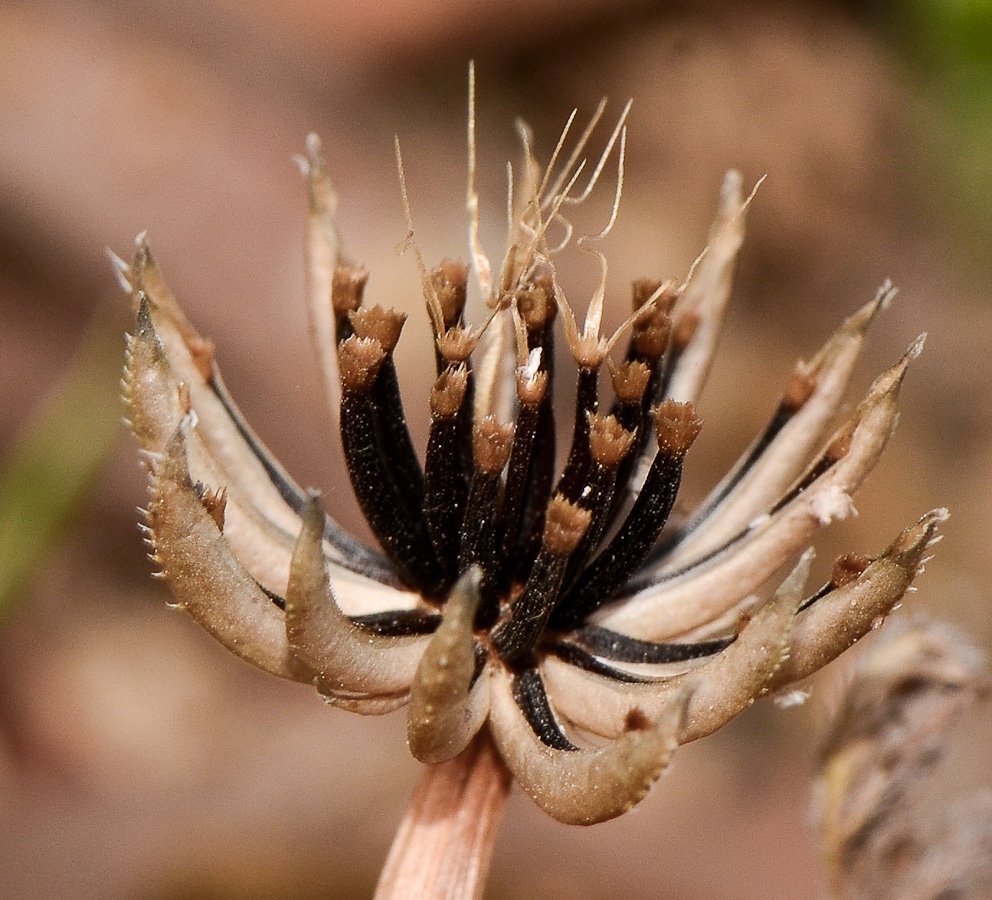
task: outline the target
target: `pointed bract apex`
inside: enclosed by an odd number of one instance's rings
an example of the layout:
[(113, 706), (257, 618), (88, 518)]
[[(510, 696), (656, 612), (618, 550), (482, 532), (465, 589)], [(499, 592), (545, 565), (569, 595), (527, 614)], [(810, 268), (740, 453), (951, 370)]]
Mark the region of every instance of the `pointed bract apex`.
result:
[(449, 596), (442, 622), (427, 646), (411, 686), (407, 720), (407, 740), (412, 755), (421, 762), (435, 764), (449, 760), (466, 748), (489, 714), (489, 672), (484, 670), (473, 685), (476, 663), (476, 644), (473, 632), (473, 623), (481, 598), (482, 570), (473, 565), (459, 578)]
[(649, 727), (636, 715), (631, 723), (637, 726), (602, 747), (594, 749), (555, 750), (539, 740), (517, 706), (509, 686), (494, 680), (492, 716), (497, 747), (518, 783), (540, 808), (564, 824), (589, 825), (609, 820), (625, 813), (641, 801), (667, 767), (680, 741), (686, 709), (692, 695), (689, 684), (674, 695)]

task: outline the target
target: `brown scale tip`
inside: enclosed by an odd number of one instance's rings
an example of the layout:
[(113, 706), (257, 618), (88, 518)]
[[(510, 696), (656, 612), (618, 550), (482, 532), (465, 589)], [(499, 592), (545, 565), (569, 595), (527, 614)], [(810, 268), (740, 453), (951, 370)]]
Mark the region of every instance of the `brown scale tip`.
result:
[(210, 381), (213, 374), (213, 362), (215, 354), (215, 345), (213, 341), (198, 335), (184, 338), (192, 360), (198, 371), (205, 381)]
[(624, 429), (613, 415), (606, 416), (590, 413), (588, 417), (590, 429), (589, 434), (590, 453), (593, 460), (607, 469), (617, 467), (630, 450), (636, 433)]
[(666, 400), (657, 407), (655, 413), (656, 432), (660, 451), (670, 456), (677, 457), (684, 456), (700, 432), (703, 423), (698, 417), (692, 404)]
[(445, 369), (437, 379), (431, 390), (430, 397), (430, 407), (432, 416), (436, 419), (450, 419), (456, 415), (461, 408), (467, 388), (467, 370), (464, 364), (456, 367)]
[(834, 563), (831, 575), (831, 583), (835, 588), (839, 588), (858, 579), (873, 561), (862, 554), (849, 553), (838, 557)]
[(477, 465), (485, 473), (494, 475), (499, 473), (507, 462), (512, 445), (513, 429), (512, 424), (501, 424), (492, 416), (486, 416), (473, 430), (473, 439), (474, 457)]
[(219, 530), (223, 532), (224, 528), (226, 504), (227, 500), (226, 489), (223, 487), (216, 491), (206, 489), (200, 497), (201, 502), (205, 510), (214, 522)]
[(611, 374), (611, 379), (614, 392), (618, 400), (625, 405), (640, 403), (647, 388), (651, 375), (651, 370), (646, 363), (639, 361), (629, 361), (615, 367)]
[[(634, 311), (640, 309), (664, 284), (662, 280), (647, 278), (641, 278), (632, 281), (632, 303)], [(678, 296), (678, 290), (672, 282), (665, 290), (661, 292), (654, 302), (653, 309), (667, 314), (672, 308)]]
[(560, 495), (556, 495), (548, 502), (543, 537), (543, 545), (550, 552), (557, 555), (567, 555), (573, 552), (587, 532), (592, 520), (592, 513)]
[(475, 349), (478, 343), (478, 337), (470, 330), (461, 326), (453, 326), (436, 339), (438, 350), (444, 360), (452, 366), (464, 363)]
[(624, 728), (625, 732), (640, 731), (646, 731), (650, 729), (653, 724), (646, 714), (640, 709), (636, 707), (628, 712), (625, 719)]
[(340, 343), (338, 352), (340, 379), (343, 391), (347, 393), (364, 391), (371, 387), (387, 354), (378, 340), (368, 338), (360, 338), (354, 335)]
[(365, 286), (369, 276), (368, 272), (364, 267), (347, 264), (339, 263), (335, 269), (332, 279), (331, 301), (333, 310), (337, 319), (344, 319), (351, 312), (359, 308), (362, 302)]
[(406, 320), (406, 314), (394, 309), (385, 309), (379, 305), (351, 311), (348, 316), (355, 334), (360, 338), (374, 339), (378, 341), (387, 355), (393, 352), (398, 342), (401, 332)]
[(694, 336), (700, 324), (700, 317), (698, 313), (694, 312), (687, 312), (679, 318), (677, 323), (674, 327), (672, 337), (672, 345), (677, 352), (680, 352), (686, 348)]
[(554, 298), (554, 287), (550, 275), (541, 275), (536, 278), (532, 284), (518, 292), (516, 299), (518, 310), (528, 330), (533, 331), (551, 322), (556, 315), (557, 307)]
[(841, 432), (834, 437), (827, 449), (825, 454), (826, 458), (835, 462), (841, 460), (849, 453), (855, 428), (855, 423), (850, 423)]
[(430, 280), (441, 309), (445, 328), (451, 328), (459, 319), (465, 306), (467, 294), (468, 267), (461, 263), (446, 259), (430, 273)]
[(672, 330), (671, 318), (666, 311), (655, 309), (635, 323), (632, 336), (634, 348), (639, 355), (647, 359), (658, 359), (665, 351), (668, 345)]
[(811, 396), (816, 387), (816, 379), (800, 365), (796, 369), (783, 397), (782, 403), (785, 408), (793, 412), (799, 410)]

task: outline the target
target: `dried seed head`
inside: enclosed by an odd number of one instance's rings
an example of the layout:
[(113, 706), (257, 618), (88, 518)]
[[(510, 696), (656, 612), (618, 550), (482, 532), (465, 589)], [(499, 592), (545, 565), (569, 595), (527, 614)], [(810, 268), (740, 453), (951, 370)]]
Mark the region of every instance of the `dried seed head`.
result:
[(348, 317), (356, 336), (363, 339), (373, 339), (378, 341), (387, 355), (393, 353), (398, 342), (401, 332), (406, 320), (406, 314), (394, 309), (386, 309), (379, 305), (365, 307), (349, 313)]
[(473, 431), (473, 445), (475, 461), (481, 470), (489, 474), (498, 474), (504, 466), (509, 456), (512, 445), (513, 429), (512, 424), (501, 424), (492, 416), (486, 416)]
[(363, 267), (343, 263), (339, 263), (335, 269), (332, 281), (331, 302), (336, 318), (343, 319), (360, 307), (369, 275), (368, 271)]
[(564, 556), (574, 551), (590, 526), (592, 517), (592, 513), (569, 501), (560, 495), (556, 495), (548, 503), (543, 539), (544, 546), (553, 554)]
[(340, 377), (343, 390), (347, 393), (367, 390), (373, 383), (387, 354), (378, 340), (353, 336), (340, 343), (338, 352)]
[(431, 414), (438, 419), (449, 419), (455, 416), (461, 408), (464, 400), (468, 381), (467, 368), (463, 365), (453, 368), (449, 368), (442, 372), (431, 389), (430, 402)]
[[(507, 764), (532, 798), (561, 821), (588, 824), (622, 813), (643, 796), (678, 744), (713, 731), (765, 693), (804, 678), (848, 648), (887, 614), (920, 572), (945, 510), (926, 515), (878, 557), (841, 556), (830, 583), (802, 602), (809, 552), (768, 604), (756, 609), (753, 595), (830, 520), (852, 514), (852, 495), (879, 456), (895, 422), (897, 388), (921, 341), (875, 383), (854, 417), (811, 462), (839, 406), (868, 322), (890, 294), (888, 286), (809, 363), (798, 366), (772, 419), (702, 506), (662, 540), (681, 485), (684, 458), (701, 427), (691, 402), (700, 394), (717, 342), (747, 208), (738, 174), (729, 173), (708, 249), (681, 290), (672, 282), (644, 279), (632, 285), (634, 310), (610, 338), (603, 336), (607, 257), (586, 245), (612, 230), (623, 181), (626, 109), (587, 181), (580, 183), (591, 125), (570, 149), (563, 137), (547, 170), (540, 170), (526, 133), (524, 178), (511, 197), (511, 246), (494, 268), (481, 248), (475, 178), (473, 106), (469, 186), (471, 270), (488, 309), (474, 329), (464, 319), (469, 267), (448, 261), (428, 272), (416, 243), (400, 156), (401, 194), (436, 347), (424, 357), (441, 372), (430, 393), (431, 425), (423, 465), (410, 436), (392, 358), (405, 318), (397, 311), (361, 308), (367, 272), (340, 260), (333, 194), (322, 172), (317, 142), (309, 142), (308, 293), (312, 330), (356, 499), (381, 550), (365, 546), (326, 513), (316, 494), (300, 490), (247, 425), (219, 378), (211, 343), (198, 336), (161, 280), (142, 240), (133, 266), (117, 266), (139, 309), (135, 335), (129, 339), (124, 387), (128, 412), (153, 482), (148, 522), (153, 555), (180, 604), (234, 651), (270, 672), (312, 684), (337, 707), (379, 714), (411, 701), (410, 746), (417, 758), (438, 763), (463, 748), (486, 722)], [(572, 236), (569, 208), (589, 196), (616, 141), (619, 147), (616, 199), (609, 223), (600, 233), (574, 242), (600, 259), (601, 277), (581, 321), (553, 274)], [(558, 314), (579, 375), (567, 462), (559, 472), (552, 395), (553, 318)], [(626, 362), (610, 369), (617, 399), (611, 415), (599, 415), (599, 368), (630, 330)], [(634, 678), (622, 664), (679, 666), (694, 668)], [(491, 337), (473, 387), (471, 357), (485, 332)], [(573, 730), (607, 741), (594, 749), (574, 745)], [(648, 434), (648, 415), (654, 416), (657, 453)]]
[(656, 433), (660, 451), (674, 457), (684, 456), (700, 432), (702, 424), (691, 403), (681, 403), (671, 400), (667, 400), (658, 406), (655, 412)]
[(593, 461), (606, 468), (614, 468), (620, 463), (630, 450), (635, 437), (635, 432), (624, 429), (614, 415), (604, 416), (589, 414), (589, 422), (590, 430), (589, 435), (590, 453)]

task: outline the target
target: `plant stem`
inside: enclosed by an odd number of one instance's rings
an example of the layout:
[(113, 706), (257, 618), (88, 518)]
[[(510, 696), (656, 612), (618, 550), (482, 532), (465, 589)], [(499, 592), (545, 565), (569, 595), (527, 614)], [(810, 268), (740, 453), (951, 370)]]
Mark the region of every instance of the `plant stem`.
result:
[(510, 775), (492, 743), (487, 730), (483, 730), (463, 752), (451, 761), (426, 768), (395, 838), (377, 887), (374, 900), (476, 900), (482, 896), (495, 842), (511, 783)]

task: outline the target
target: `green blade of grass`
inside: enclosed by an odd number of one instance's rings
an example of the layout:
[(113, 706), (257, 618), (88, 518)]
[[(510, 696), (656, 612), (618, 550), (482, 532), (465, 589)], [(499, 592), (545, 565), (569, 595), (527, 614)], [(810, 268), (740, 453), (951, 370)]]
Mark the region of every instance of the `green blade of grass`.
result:
[(31, 579), (90, 492), (105, 460), (122, 432), (119, 379), (121, 370), (123, 314), (119, 305), (99, 308), (65, 377), (27, 423), (0, 468), (0, 621), (4, 620), (16, 606)]

